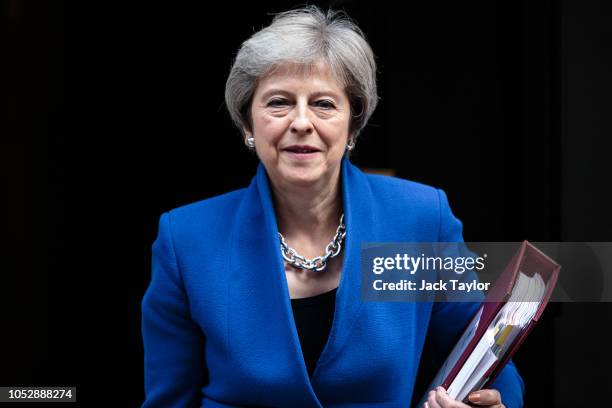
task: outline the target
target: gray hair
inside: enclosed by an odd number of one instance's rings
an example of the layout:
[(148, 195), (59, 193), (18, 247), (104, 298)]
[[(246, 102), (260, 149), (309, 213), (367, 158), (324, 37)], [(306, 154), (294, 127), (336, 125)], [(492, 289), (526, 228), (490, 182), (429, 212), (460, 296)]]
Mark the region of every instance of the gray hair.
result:
[(226, 83), (225, 100), (231, 119), (241, 131), (243, 127), (251, 131), (250, 105), (259, 80), (287, 63), (298, 66), (305, 70), (312, 69), (320, 60), (328, 64), (333, 76), (344, 89), (350, 102), (351, 108), (350, 132), (355, 138), (365, 126), (376, 107), (378, 101), (376, 79), (376, 65), (374, 55), (361, 30), (344, 12), (329, 10), (325, 13), (316, 6), (308, 6), (276, 14), (270, 25), (252, 35), (239, 49)]

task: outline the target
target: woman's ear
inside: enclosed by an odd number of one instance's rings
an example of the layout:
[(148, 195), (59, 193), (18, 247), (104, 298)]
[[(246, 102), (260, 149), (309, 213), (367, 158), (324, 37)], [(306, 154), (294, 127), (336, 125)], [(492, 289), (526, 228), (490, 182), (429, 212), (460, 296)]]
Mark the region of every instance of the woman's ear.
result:
[(250, 130), (245, 127), (242, 127), (243, 135), (243, 140), (246, 146), (251, 150), (255, 150), (255, 140)]
[(350, 137), (349, 138), (347, 142), (346, 149), (345, 147), (346, 152), (351, 152), (355, 147), (355, 142), (354, 138)]

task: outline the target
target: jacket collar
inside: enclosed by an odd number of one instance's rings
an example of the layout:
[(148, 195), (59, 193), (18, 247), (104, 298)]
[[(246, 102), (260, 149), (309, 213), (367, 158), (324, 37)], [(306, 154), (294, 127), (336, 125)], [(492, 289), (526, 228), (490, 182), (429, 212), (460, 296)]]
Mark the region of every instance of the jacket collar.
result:
[[(322, 352), (311, 381), (308, 375), (294, 321), (283, 261), (280, 252), (277, 223), (268, 176), (262, 163), (258, 164), (257, 172), (245, 195), (236, 215), (236, 222), (233, 235), (230, 272), (233, 286), (230, 292), (230, 314), (228, 340), (230, 349), (235, 346), (235, 342), (248, 342), (253, 351), (268, 362), (275, 361), (286, 366), (271, 368), (286, 371), (287, 379), (284, 389), (296, 397), (304, 400), (305, 406), (320, 406), (316, 393), (318, 372), (325, 369), (325, 364), (339, 354), (350, 336), (350, 331), (362, 305), (360, 297), (360, 250), (362, 242), (375, 241), (377, 236), (373, 197), (366, 175), (358, 169), (345, 156), (341, 164), (341, 175), (342, 203), (345, 216), (346, 234), (344, 245), (343, 269), (337, 293), (334, 318), (328, 341)], [(254, 311), (244, 314), (244, 310), (236, 310), (240, 315), (237, 322), (231, 308), (235, 303), (234, 296), (251, 296)], [(253, 328), (249, 339), (241, 339), (245, 326)]]

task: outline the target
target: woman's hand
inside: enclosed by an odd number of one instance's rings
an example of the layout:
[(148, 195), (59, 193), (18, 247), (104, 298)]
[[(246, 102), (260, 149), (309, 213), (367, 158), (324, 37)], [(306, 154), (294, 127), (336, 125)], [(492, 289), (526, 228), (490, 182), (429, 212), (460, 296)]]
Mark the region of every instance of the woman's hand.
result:
[[(429, 392), (428, 398), (424, 405), (424, 408), (469, 408), (470, 406), (451, 398), (443, 387), (437, 387), (436, 389)], [(484, 389), (472, 393), (467, 397), (473, 406), (495, 408), (505, 408), (505, 406), (502, 402), (500, 393), (494, 389)]]

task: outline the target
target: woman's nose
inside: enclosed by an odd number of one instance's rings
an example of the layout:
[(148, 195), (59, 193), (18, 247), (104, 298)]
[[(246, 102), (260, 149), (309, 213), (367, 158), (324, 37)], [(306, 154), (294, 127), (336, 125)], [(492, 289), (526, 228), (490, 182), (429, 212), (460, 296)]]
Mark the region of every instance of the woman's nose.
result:
[(308, 105), (297, 103), (295, 110), (295, 114), (292, 121), (290, 129), (292, 133), (307, 134), (311, 133), (313, 130), (313, 125), (311, 120), (309, 116)]

